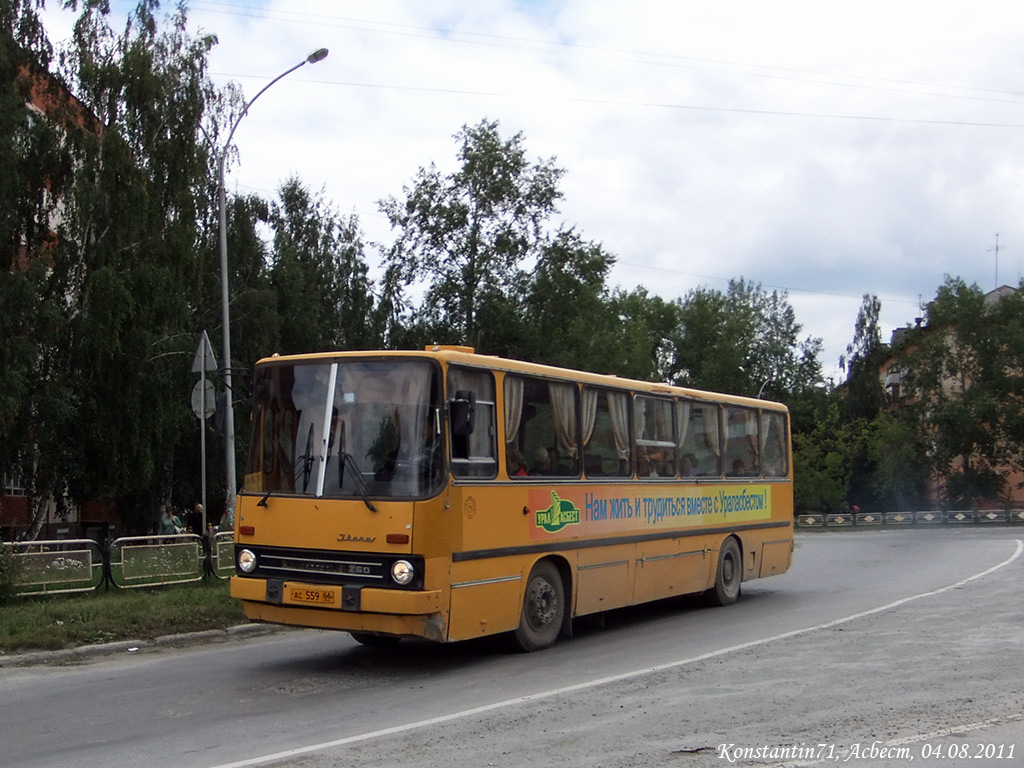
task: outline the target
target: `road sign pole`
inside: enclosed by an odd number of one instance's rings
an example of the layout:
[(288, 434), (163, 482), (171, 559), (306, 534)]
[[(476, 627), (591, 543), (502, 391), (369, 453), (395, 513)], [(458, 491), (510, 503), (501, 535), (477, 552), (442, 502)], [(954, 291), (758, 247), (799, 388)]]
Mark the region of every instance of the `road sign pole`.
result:
[(207, 515), (206, 445), (206, 423), (211, 411), (209, 400), (208, 383), (205, 375), (207, 370), (216, 370), (217, 366), (208, 335), (204, 329), (201, 336), (192, 368), (193, 372), (200, 372), (198, 391), (194, 390), (192, 403), (193, 411), (199, 420), (200, 424), (201, 464), (201, 497), (202, 515), (201, 530), (195, 533), (201, 536), (206, 535)]
[(207, 502), (206, 451), (206, 427), (205, 398), (206, 390), (205, 367), (205, 348), (204, 353), (203, 368), (200, 372), (201, 376), (200, 380), (203, 394), (203, 409), (201, 418), (199, 419), (200, 431), (201, 455), (201, 487), (202, 519), (202, 530), (197, 533), (201, 536), (205, 536), (206, 526)]

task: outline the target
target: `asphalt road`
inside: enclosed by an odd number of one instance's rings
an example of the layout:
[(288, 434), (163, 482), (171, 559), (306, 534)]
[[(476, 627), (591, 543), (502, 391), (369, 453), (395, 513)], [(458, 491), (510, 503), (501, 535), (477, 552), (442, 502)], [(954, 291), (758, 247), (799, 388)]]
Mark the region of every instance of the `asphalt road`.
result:
[(444, 646), (410, 642), (388, 649), (365, 649), (343, 634), (299, 630), (183, 648), (142, 648), (76, 664), (0, 668), (0, 765), (10, 768), (77, 766), (205, 768), (256, 766), (534, 766), (873, 765), (1024, 765), (1024, 529), (1008, 527), (801, 533), (790, 573), (746, 584), (737, 605), (713, 610), (684, 599), (613, 613), (604, 626), (585, 626), (550, 650), (530, 655), (507, 654), (492, 641)]

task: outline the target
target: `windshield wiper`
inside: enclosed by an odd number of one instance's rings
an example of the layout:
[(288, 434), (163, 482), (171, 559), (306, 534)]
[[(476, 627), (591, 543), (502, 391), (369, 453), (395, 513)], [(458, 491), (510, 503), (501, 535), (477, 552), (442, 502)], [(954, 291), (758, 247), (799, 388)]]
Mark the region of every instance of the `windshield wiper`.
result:
[(352, 471), (353, 480), (360, 497), (369, 510), (373, 512), (377, 512), (376, 508), (370, 501), (368, 497), (369, 492), (360, 470), (353, 456), (345, 451), (340, 454), (343, 464), (349, 466)]
[(311, 476), (314, 460), (312, 453), (313, 449), (314, 431), (314, 425), (310, 423), (307, 442), (305, 451), (300, 460), (302, 463), (302, 467), (300, 471), (302, 476), (302, 492), (305, 493)]

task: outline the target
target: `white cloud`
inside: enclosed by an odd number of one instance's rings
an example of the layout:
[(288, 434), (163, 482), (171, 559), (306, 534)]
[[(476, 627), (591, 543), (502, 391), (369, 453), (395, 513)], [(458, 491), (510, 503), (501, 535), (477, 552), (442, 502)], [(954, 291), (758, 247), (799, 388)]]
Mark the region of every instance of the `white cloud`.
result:
[(564, 169), (562, 219), (620, 257), (612, 277), (626, 290), (641, 285), (672, 299), (701, 284), (717, 288), (738, 277), (787, 288), (806, 333), (824, 337), (828, 371), (850, 340), (862, 294), (880, 294), (886, 331), (915, 320), (919, 297), (929, 301), (947, 273), (991, 289), (995, 280), (995, 234), (1000, 232), (999, 282), (1016, 283), (1024, 255), (1024, 129), (977, 124), (1024, 125), (1023, 5), (1003, 1), (869, 0), (855, 5), (793, 0), (772, 2), (558, 0), (405, 2), (193, 1), (191, 20), (220, 38), (211, 60), (218, 81), (237, 80), (250, 97), (270, 79), (320, 45), (332, 49), (327, 60), (294, 73), (262, 95), (235, 135), (241, 158), (228, 183), (269, 193), (291, 173), (327, 195), (341, 211), (357, 211), (370, 240), (390, 237), (376, 201), (400, 193), (421, 166), (453, 167), (456, 130), (485, 118), (499, 119), (505, 132), (523, 131), (530, 157), (555, 157)]

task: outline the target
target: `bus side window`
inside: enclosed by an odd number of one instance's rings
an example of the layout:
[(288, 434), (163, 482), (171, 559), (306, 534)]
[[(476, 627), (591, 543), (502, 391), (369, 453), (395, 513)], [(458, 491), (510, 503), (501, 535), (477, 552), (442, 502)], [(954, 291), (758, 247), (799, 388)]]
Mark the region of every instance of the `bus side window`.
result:
[(675, 459), (676, 447), (673, 425), (673, 403), (670, 399), (638, 396), (634, 399), (634, 421), (636, 452), (636, 473), (638, 477), (675, 477), (677, 472)]
[(683, 477), (717, 476), (721, 474), (721, 448), (719, 436), (719, 422), (718, 407), (712, 404), (681, 400), (676, 403), (680, 462), (680, 472)]
[(519, 463), (524, 463), (527, 475), (547, 477), (579, 477), (580, 467), (578, 412), (578, 390), (573, 383), (510, 375), (505, 378), (505, 411), (506, 457), (510, 477), (520, 476)]
[(761, 454), (763, 458), (763, 470), (765, 477), (787, 477), (789, 471), (787, 459), (788, 451), (788, 446), (785, 414), (763, 411), (761, 415)]
[(447, 373), (448, 411), (451, 468), (452, 476), (471, 478), (493, 478), (497, 473), (495, 386), (492, 374), (488, 371), (452, 366)]
[(474, 431), (476, 396), (472, 390), (457, 390), (450, 404), (450, 411), (452, 442), (452, 457), (469, 460), (470, 455), (470, 440)]
[(584, 386), (581, 395), (581, 416), (584, 459), (584, 468), (588, 477), (614, 476), (626, 476), (632, 473), (631, 462), (629, 397), (627, 393), (606, 389)]
[(726, 475), (734, 477), (755, 477), (760, 475), (758, 428), (758, 412), (752, 409), (734, 406), (724, 408), (724, 430), (726, 443), (724, 452), (726, 457), (725, 467)]

